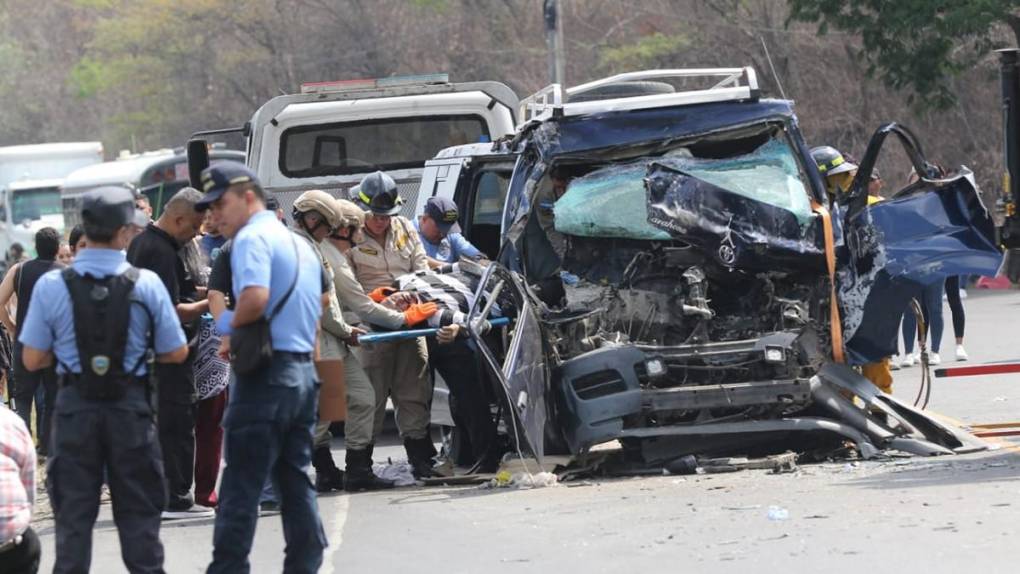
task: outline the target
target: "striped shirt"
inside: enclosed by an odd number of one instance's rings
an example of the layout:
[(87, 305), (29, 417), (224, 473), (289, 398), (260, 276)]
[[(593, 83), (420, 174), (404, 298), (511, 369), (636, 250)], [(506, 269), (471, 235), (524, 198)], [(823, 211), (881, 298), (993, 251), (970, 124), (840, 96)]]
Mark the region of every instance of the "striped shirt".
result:
[(21, 418), (8, 408), (0, 405), (0, 545), (7, 543), (24, 533), (30, 524), (32, 511), (36, 495), (36, 453), (31, 435)]
[(440, 311), (428, 319), (428, 326), (435, 328), (453, 324), (466, 325), (468, 312), (474, 304), (478, 278), (465, 273), (440, 274), (432, 272), (421, 272), (414, 274), (407, 274), (397, 278), (396, 287), (401, 291), (414, 292), (422, 302), (435, 302)]

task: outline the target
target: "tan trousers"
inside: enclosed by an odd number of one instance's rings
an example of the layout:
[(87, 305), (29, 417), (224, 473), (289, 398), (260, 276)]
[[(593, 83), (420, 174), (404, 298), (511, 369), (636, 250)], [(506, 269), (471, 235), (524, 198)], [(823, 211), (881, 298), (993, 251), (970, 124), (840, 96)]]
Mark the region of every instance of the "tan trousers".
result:
[[(345, 438), (345, 448), (362, 450), (373, 444), (376, 414), (376, 392), (360, 361), (353, 353), (349, 353), (343, 361), (347, 401), (347, 415), (344, 428)], [(316, 423), (314, 441), (315, 447), (328, 446), (332, 437), (329, 431), (330, 420)]]
[(353, 350), (361, 362), (375, 391), (374, 437), (379, 437), (383, 427), (387, 398), (392, 398), (397, 426), (402, 439), (419, 439), (427, 437), (430, 421), (429, 404), (431, 390), (428, 379), (428, 353), (425, 338), (417, 339), (359, 346)]

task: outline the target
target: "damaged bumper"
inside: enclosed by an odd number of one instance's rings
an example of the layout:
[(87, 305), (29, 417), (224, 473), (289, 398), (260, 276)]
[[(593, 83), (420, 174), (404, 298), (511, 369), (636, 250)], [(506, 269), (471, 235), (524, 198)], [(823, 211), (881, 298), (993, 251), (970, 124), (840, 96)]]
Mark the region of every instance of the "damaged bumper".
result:
[(641, 445), (647, 463), (660, 456), (671, 458), (687, 453), (701, 453), (715, 449), (719, 454), (744, 445), (786, 437), (793, 433), (817, 433), (853, 441), (866, 459), (885, 449), (893, 449), (917, 455), (936, 455), (969, 452), (986, 448), (986, 444), (963, 431), (881, 392), (854, 370), (828, 362), (812, 377), (655, 388), (655, 378), (666, 374), (670, 360), (766, 360), (766, 355), (783, 349), (792, 353), (788, 333), (756, 340), (643, 351), (635, 345), (601, 349), (565, 362), (561, 367), (559, 390), (563, 409), (563, 431), (571, 454), (580, 454), (598, 444), (618, 439), (655, 442), (668, 437), (669, 446), (659, 455)]
[(560, 367), (560, 393), (567, 421), (564, 425), (564, 434), (571, 452), (578, 453), (596, 444), (621, 437), (627, 428), (649, 420), (683, 419), (685, 413), (707, 409), (737, 409), (743, 407), (785, 407), (809, 404), (809, 379), (797, 378), (710, 384), (671, 386), (666, 382), (680, 372), (756, 362), (786, 363), (787, 358), (796, 352), (797, 336), (792, 333), (776, 333), (759, 339), (669, 347), (630, 345), (603, 348), (566, 361)]

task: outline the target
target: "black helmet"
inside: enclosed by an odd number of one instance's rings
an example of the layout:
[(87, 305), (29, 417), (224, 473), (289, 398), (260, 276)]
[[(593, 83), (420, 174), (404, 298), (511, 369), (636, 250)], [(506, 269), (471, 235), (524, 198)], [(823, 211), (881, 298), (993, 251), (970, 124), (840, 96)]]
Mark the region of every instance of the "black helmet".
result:
[(844, 158), (843, 154), (831, 146), (821, 146), (813, 148), (810, 152), (812, 157), (816, 163), (818, 170), (824, 178), (826, 177), (858, 169), (858, 166)]
[(396, 182), (388, 175), (380, 171), (376, 171), (365, 176), (358, 185), (356, 194), (354, 198), (361, 208), (378, 215), (395, 215), (400, 212), (403, 201), (399, 196)]

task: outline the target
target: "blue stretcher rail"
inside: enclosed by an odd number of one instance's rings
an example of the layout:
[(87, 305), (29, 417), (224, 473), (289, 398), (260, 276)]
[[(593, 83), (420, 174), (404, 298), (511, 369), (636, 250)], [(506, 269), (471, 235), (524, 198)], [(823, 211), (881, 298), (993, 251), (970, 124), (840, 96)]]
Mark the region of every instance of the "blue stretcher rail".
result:
[[(374, 333), (358, 336), (359, 343), (377, 343), (402, 340), (435, 335), (439, 330), (439, 328), (427, 328), (423, 329), (419, 329)], [(504, 326), (510, 323), (508, 318), (503, 317), (493, 319), (489, 321), (492, 326)]]

